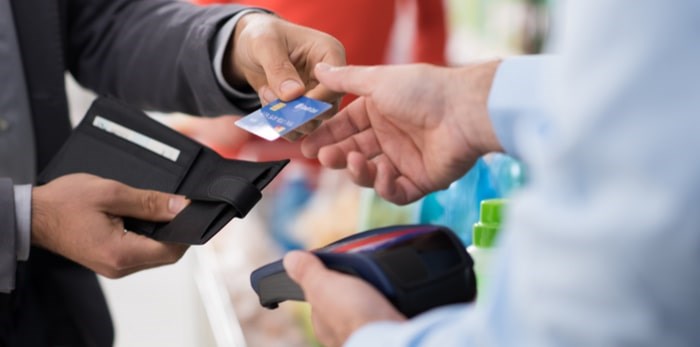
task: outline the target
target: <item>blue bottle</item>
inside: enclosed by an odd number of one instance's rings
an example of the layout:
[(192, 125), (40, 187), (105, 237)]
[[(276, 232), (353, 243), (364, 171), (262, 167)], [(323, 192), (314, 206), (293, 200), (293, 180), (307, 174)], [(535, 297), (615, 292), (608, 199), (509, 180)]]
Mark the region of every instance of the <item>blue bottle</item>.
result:
[(507, 197), (524, 183), (523, 167), (518, 161), (506, 155), (494, 153), (480, 158), (465, 176), (454, 182), (445, 190), (432, 193), (426, 196), (421, 203), (419, 215), (419, 222), (424, 223), (435, 224), (447, 226), (457, 233), (466, 246), (472, 245), (472, 226), (479, 220), (479, 207), (482, 200)]
[(302, 167), (293, 166), (287, 175), (283, 176), (282, 182), (272, 202), (269, 219), (269, 229), (272, 236), (282, 249), (285, 251), (304, 248), (300, 241), (293, 236), (290, 227), (306, 206), (312, 196), (313, 192), (310, 182)]

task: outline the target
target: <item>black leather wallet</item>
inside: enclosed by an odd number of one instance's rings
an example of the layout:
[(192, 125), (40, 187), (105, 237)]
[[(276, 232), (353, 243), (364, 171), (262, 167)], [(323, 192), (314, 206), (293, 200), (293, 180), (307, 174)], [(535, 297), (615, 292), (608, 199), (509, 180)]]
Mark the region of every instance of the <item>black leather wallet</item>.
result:
[(137, 188), (155, 190), (183, 195), (190, 199), (191, 203), (169, 223), (157, 223), (125, 218), (125, 228), (157, 240), (189, 244), (204, 244), (234, 217), (243, 218), (262, 197), (261, 190), (269, 184), (289, 161), (257, 162), (224, 159), (212, 150), (155, 121), (139, 110), (114, 100), (101, 98), (95, 101), (82, 121), (39, 177), (38, 184), (43, 184), (66, 174), (82, 172), (116, 180)]

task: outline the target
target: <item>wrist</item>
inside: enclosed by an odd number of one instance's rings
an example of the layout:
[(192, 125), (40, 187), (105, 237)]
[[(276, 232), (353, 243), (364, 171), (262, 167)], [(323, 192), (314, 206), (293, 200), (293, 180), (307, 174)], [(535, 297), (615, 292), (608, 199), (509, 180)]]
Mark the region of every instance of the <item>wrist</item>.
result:
[(49, 212), (50, 211), (49, 204), (41, 193), (41, 188), (35, 188), (32, 189), (31, 210), (31, 226), (30, 241), (32, 245), (46, 248), (47, 238), (52, 224)]
[(457, 88), (450, 88), (449, 93), (453, 94), (452, 108), (456, 112), (457, 125), (469, 147), (476, 151), (479, 156), (492, 152), (502, 152), (503, 148), (496, 135), (488, 110), (488, 102), (491, 89), (496, 72), (502, 60), (495, 60), (487, 62), (461, 67), (456, 74), (451, 74), (452, 78), (457, 78)]

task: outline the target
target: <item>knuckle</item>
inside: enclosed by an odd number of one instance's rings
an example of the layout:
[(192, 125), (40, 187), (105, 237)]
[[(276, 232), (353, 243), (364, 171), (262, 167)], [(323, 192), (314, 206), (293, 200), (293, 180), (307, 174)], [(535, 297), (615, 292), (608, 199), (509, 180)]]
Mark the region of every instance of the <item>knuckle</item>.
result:
[(106, 251), (104, 271), (103, 275), (109, 278), (114, 279), (124, 277), (127, 273), (128, 265), (129, 261), (125, 256), (113, 250)]
[(115, 181), (111, 180), (100, 180), (95, 183), (99, 192), (101, 197), (109, 199), (117, 198), (117, 199), (123, 196), (125, 191), (124, 186)]
[(346, 52), (344, 45), (338, 40), (335, 38), (329, 35), (325, 34), (326, 36), (326, 41), (328, 42), (328, 46), (330, 47), (332, 51), (336, 51), (344, 56), (345, 56)]
[(141, 195), (141, 205), (144, 211), (148, 214), (157, 214), (160, 210), (160, 196), (156, 192), (152, 191), (148, 191)]
[(178, 249), (172, 249), (167, 251), (163, 257), (164, 262), (166, 262), (166, 264), (173, 264), (177, 262), (182, 257), (183, 253)]
[(281, 77), (286, 80), (291, 74), (296, 72), (296, 68), (289, 60), (285, 59), (279, 59), (281, 60), (276, 60), (270, 63), (267, 67), (268, 71), (272, 73)]
[(110, 279), (118, 279), (123, 277), (125, 276), (118, 271), (114, 269), (107, 269), (103, 271), (99, 274)]
[(312, 271), (308, 270), (308, 266), (303, 266), (299, 272), (299, 279), (302, 285), (309, 290), (313, 292), (315, 288), (319, 288), (317, 287), (324, 282), (324, 273), (326, 272), (320, 271)]
[(110, 279), (118, 279), (124, 276), (124, 275), (121, 270), (114, 267), (110, 264), (105, 264), (101, 270), (97, 272), (101, 275)]
[(169, 264), (173, 264), (179, 261), (183, 254), (179, 252), (171, 252), (167, 259), (168, 263)]
[(250, 47), (256, 51), (264, 50), (272, 45), (277, 45), (281, 41), (279, 35), (273, 30), (251, 30), (249, 33), (249, 38), (251, 43)]

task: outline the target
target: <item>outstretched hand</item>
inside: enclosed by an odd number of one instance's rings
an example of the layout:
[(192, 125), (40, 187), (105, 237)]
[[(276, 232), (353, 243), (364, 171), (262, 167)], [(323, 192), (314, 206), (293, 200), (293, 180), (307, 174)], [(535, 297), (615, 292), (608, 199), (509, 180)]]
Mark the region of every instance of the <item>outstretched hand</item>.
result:
[[(319, 84), (314, 74), (314, 66), (319, 63), (338, 65), (345, 65), (345, 51), (341, 43), (330, 35), (308, 28), (291, 23), (272, 15), (259, 13), (251, 13), (242, 17), (238, 23), (232, 37), (232, 45), (224, 65), (224, 70), (228, 80), (234, 84), (249, 84), (257, 91), (264, 105), (278, 98), (284, 101), (288, 101), (304, 95), (331, 103), (335, 107), (326, 113), (326, 117), (336, 112), (343, 93), (332, 91)], [(319, 126), (320, 121), (312, 121), (295, 130), (289, 139), (293, 139), (310, 132)]]
[(316, 76), (322, 85), (334, 91), (359, 95), (357, 99), (304, 140), (302, 150), (307, 157), (317, 157), (324, 166), (338, 169), (347, 168), (353, 181), (361, 186), (372, 187), (385, 199), (398, 204), (410, 203), (433, 191), (443, 189), (468, 171), (480, 155), (501, 149), (490, 122), (487, 107), (487, 101), (492, 81), (499, 62), (496, 61), (459, 68), (443, 68), (426, 65), (363, 67), (333, 67), (320, 63), (316, 68)]

